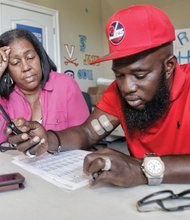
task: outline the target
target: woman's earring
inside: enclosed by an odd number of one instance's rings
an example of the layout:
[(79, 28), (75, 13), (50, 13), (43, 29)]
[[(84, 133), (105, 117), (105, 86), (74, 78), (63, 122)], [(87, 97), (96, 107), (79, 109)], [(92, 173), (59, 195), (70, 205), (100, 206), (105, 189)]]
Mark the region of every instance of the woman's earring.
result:
[(9, 76), (10, 78), (10, 85), (11, 87), (14, 83), (13, 78), (12, 80), (11, 76)]
[(4, 81), (10, 88), (14, 83), (14, 82), (10, 75), (8, 74), (10, 73), (6, 73), (4, 77)]

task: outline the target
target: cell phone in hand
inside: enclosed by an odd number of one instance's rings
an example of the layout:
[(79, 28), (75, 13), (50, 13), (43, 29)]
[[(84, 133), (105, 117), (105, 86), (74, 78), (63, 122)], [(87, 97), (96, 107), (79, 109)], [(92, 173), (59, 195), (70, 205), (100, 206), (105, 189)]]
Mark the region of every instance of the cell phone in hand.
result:
[(0, 175), (0, 192), (5, 191), (11, 190), (20, 189), (24, 188), (23, 182), (24, 184), (25, 179), (23, 175), (17, 172), (18, 173), (9, 173)]
[(7, 127), (11, 128), (13, 133), (16, 135), (17, 135), (22, 133), (11, 120), (9, 116), (6, 112), (1, 104), (0, 105), (0, 110), (2, 113), (4, 118), (7, 122)]

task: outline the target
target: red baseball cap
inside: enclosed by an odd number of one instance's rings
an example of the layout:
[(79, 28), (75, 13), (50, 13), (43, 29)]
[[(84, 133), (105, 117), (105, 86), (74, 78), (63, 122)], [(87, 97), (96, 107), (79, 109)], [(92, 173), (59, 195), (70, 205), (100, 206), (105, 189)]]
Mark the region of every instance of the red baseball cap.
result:
[(108, 39), (109, 49), (109, 54), (108, 54), (93, 61), (92, 64), (98, 63), (103, 61), (112, 60), (128, 56), (150, 49), (175, 40), (175, 31), (173, 26), (167, 14), (160, 9), (150, 5), (134, 5), (119, 11), (113, 14), (108, 21), (106, 27), (106, 34)]

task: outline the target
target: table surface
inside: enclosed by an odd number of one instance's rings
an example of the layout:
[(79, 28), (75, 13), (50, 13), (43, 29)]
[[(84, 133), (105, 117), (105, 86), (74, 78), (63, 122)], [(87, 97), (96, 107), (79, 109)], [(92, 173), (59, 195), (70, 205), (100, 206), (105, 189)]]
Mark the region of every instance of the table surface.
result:
[(139, 213), (136, 208), (136, 201), (149, 194), (164, 189), (171, 189), (177, 193), (190, 187), (189, 185), (165, 184), (158, 186), (150, 186), (146, 185), (130, 188), (123, 188), (106, 185), (99, 185), (92, 188), (88, 186), (74, 191), (69, 192), (54, 185), (12, 163), (12, 158), (16, 154), (10, 151), (5, 153), (0, 153), (0, 172), (1, 174), (13, 172), (19, 172), (26, 178), (25, 183), (25, 188), (21, 190), (8, 191), (0, 193), (0, 218), (4, 220), (55, 220), (101, 220), (133, 220), (139, 219), (144, 220), (148, 218), (156, 220), (179, 220), (181, 217), (184, 220), (189, 220), (190, 211), (172, 212), (165, 212), (161, 211), (145, 213)]

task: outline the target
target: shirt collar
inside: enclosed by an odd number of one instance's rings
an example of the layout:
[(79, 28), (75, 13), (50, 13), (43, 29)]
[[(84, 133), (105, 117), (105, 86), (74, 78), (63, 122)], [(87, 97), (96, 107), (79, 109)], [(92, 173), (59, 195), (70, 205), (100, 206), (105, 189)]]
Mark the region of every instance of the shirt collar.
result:
[(176, 67), (174, 74), (174, 78), (171, 90), (171, 101), (173, 101), (178, 98), (178, 97), (181, 93), (183, 90), (183, 89), (185, 82), (186, 78), (186, 74), (181, 68), (179, 64), (177, 64)]
[(54, 88), (54, 83), (53, 85), (51, 78), (53, 77), (53, 73), (52, 75), (53, 71), (51, 71), (49, 77), (48, 81), (46, 82), (43, 88), (43, 90), (52, 91)]

